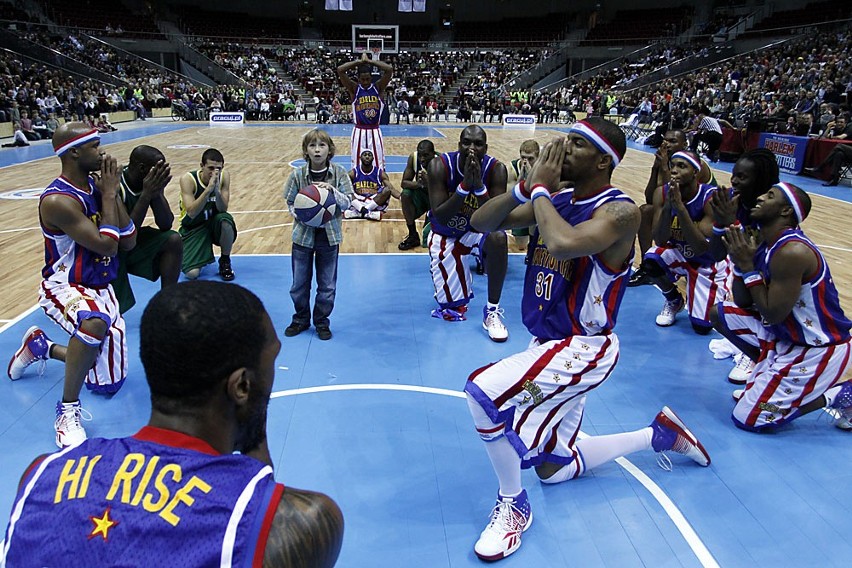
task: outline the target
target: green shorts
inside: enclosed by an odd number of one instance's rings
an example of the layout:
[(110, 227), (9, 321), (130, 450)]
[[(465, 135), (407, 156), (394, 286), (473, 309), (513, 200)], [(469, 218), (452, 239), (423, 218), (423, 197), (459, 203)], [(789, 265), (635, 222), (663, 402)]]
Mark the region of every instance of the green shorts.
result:
[(420, 217), (424, 214), (429, 211), (430, 207), (429, 197), (427, 191), (418, 189), (414, 190), (410, 189), (403, 189), (401, 194), (407, 195), (411, 198), (414, 205), (415, 213), (415, 219)]
[(521, 227), (523, 228), (519, 228), (513, 229), (511, 230), (511, 234), (515, 237), (530, 236), (530, 231), (528, 227)]
[(136, 303), (128, 275), (130, 274), (144, 278), (150, 281), (155, 281), (160, 278), (158, 259), (160, 252), (172, 234), (178, 234), (173, 230), (162, 231), (154, 227), (147, 226), (138, 228), (136, 245), (131, 251), (119, 251), (119, 269), (116, 279), (111, 283), (119, 303), (120, 313), (124, 313), (131, 309)]
[(182, 272), (186, 273), (190, 270), (203, 267), (214, 262), (215, 258), (213, 252), (212, 245), (220, 245), (221, 225), (225, 221), (233, 227), (235, 239), (237, 230), (232, 216), (226, 212), (220, 212), (203, 224), (189, 229), (181, 225), (179, 232), (183, 241), (183, 253)]

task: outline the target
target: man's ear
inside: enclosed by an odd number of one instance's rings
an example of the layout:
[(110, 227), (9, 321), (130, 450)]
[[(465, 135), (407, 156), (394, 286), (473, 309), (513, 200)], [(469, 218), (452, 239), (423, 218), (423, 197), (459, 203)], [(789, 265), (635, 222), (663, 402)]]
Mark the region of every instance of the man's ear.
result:
[(230, 399), (234, 401), (237, 405), (241, 406), (247, 403), (251, 386), (252, 373), (244, 366), (233, 371), (228, 377), (226, 381), (226, 390)]

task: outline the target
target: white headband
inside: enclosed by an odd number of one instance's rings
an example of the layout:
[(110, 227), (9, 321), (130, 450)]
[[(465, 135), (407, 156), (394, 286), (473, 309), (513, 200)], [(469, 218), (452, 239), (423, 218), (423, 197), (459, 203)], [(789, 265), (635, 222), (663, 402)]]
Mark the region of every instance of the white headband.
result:
[(100, 140), (99, 133), (94, 128), (66, 142), (62, 145), (58, 147), (54, 147), (54, 151), (58, 156), (62, 156), (66, 152), (72, 148), (76, 147), (94, 140)]
[(687, 152), (682, 151), (678, 151), (670, 157), (670, 162), (676, 158), (682, 159), (686, 161), (697, 171), (701, 171), (701, 165), (695, 156)]
[(794, 210), (795, 215), (799, 224), (804, 220), (806, 216), (804, 212), (803, 204), (798, 197), (794, 189), (789, 184), (781, 182), (772, 186), (781, 190)]
[(607, 139), (599, 133), (589, 124), (585, 121), (579, 121), (569, 131), (569, 133), (575, 133), (580, 135), (587, 139), (600, 151), (611, 156), (614, 169), (621, 161), (621, 157)]

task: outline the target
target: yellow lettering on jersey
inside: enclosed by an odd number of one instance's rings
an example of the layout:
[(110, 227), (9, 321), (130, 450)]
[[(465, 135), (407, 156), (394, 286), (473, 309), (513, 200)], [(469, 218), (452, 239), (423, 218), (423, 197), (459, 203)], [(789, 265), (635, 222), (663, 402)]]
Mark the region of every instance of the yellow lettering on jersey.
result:
[(130, 500), (132, 480), (139, 472), (142, 468), (145, 462), (145, 455), (138, 453), (129, 453), (125, 458), (119, 469), (116, 473), (106, 499), (113, 500), (120, 487), (121, 489), (121, 501), (127, 504)]
[(98, 455), (90, 459), (84, 476), (80, 488), (78, 495), (79, 498), (85, 498), (88, 490), (92, 474), (94, 467), (102, 457), (101, 455)]
[(173, 526), (177, 526), (181, 519), (174, 512), (175, 507), (180, 503), (190, 506), (194, 504), (195, 498), (189, 493), (195, 489), (197, 489), (205, 493), (210, 493), (211, 486), (196, 476), (192, 476), (184, 486), (177, 490), (174, 496), (167, 506), (159, 513), (161, 517)]
[(160, 460), (159, 456), (153, 456), (148, 462), (141, 480), (140, 481), (133, 498), (130, 504), (134, 506), (138, 506), (142, 499), (154, 472)]
[(165, 506), (168, 501), (170, 494), (168, 486), (164, 483), (164, 479), (167, 474), (171, 474), (172, 480), (176, 482), (180, 482), (182, 478), (182, 469), (176, 464), (166, 464), (158, 473), (155, 479), (154, 485), (159, 494), (157, 501), (153, 501), (153, 495), (150, 493), (146, 494), (143, 500), (143, 508), (150, 512), (158, 512)]
[[(84, 497), (88, 484), (88, 476), (92, 469), (86, 470), (86, 464), (89, 460), (89, 456), (83, 456), (78, 460), (72, 459), (68, 459), (65, 463), (59, 477), (54, 499), (55, 504), (61, 502), (63, 498), (63, 494), (67, 485), (68, 490), (67, 499), (75, 499), (80, 497)], [(86, 479), (84, 488), (82, 494), (78, 495), (78, 491), (84, 472), (86, 473)], [(100, 457), (99, 455), (94, 461), (96, 462)]]
[(362, 104), (371, 103), (378, 103), (379, 101), (378, 97), (370, 95), (363, 95), (365, 96), (360, 96), (358, 100), (358, 103)]

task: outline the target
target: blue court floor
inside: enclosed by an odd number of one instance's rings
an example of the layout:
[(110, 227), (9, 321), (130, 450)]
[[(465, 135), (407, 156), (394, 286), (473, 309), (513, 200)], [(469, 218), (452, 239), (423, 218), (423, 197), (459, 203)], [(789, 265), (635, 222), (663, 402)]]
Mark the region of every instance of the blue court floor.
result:
[[(236, 282), (253, 290), (265, 302), (283, 342), (269, 411), (269, 439), (279, 482), (327, 493), (341, 505), (347, 524), (339, 566), (346, 568), (481, 566), (471, 549), (492, 507), (497, 485), (481, 441), (475, 433), (461, 391), (468, 374), (477, 367), (524, 349), (529, 338), (520, 321), (519, 305), (524, 264), (520, 255), (512, 255), (502, 301), (511, 338), (501, 345), (488, 341), (478, 316), (484, 303), (485, 277), (477, 277), (469, 321), (450, 323), (429, 317), (434, 304), (426, 254), (341, 256), (336, 308), (330, 321), (334, 339), (322, 343), (312, 329), (294, 338), (282, 337), (293, 310), (287, 291), (292, 280), (288, 256), (234, 256)], [(849, 534), (852, 434), (835, 429), (822, 411), (803, 418), (775, 435), (756, 435), (735, 429), (730, 420), (732, 386), (724, 381), (732, 362), (713, 360), (706, 337), (695, 336), (684, 316), (671, 328), (658, 328), (653, 324), (663, 299), (654, 287), (628, 289), (617, 328), (622, 347), (621, 360), (608, 382), (589, 395), (583, 429), (589, 435), (623, 432), (645, 427), (664, 404), (673, 407), (705, 445), (714, 462), (703, 469), (675, 454), (673, 472), (660, 470), (653, 452), (638, 453), (597, 469), (580, 479), (555, 486), (542, 486), (531, 471), (523, 474), (536, 517), (519, 552), (500, 564), (507, 567), (682, 566), (848, 566), (852, 553), (852, 538)], [(37, 454), (53, 451), (53, 410), (61, 390), (63, 366), (51, 360), (40, 378), (34, 365), (20, 381), (0, 380), (0, 515), (8, 515), (20, 473)], [(90, 436), (129, 436), (147, 422), (150, 406), (138, 353), (138, 322), (145, 302), (157, 289), (152, 283), (133, 279), (139, 303), (127, 316), (131, 364), (127, 385), (111, 399), (83, 394), (83, 404), (95, 418), (86, 425)], [(54, 340), (65, 341), (64, 333), (36, 309), (0, 330), (0, 353), (9, 358), (29, 325), (42, 325)]]

